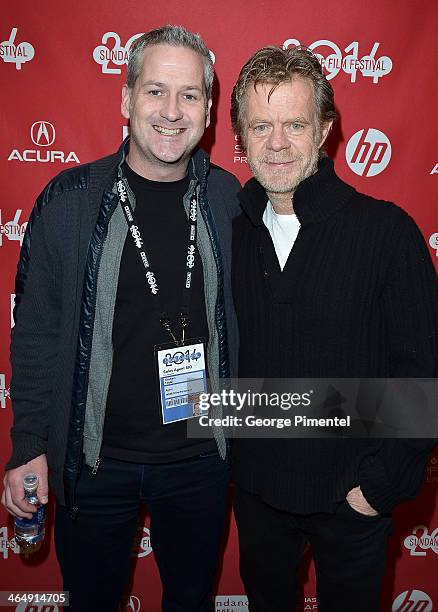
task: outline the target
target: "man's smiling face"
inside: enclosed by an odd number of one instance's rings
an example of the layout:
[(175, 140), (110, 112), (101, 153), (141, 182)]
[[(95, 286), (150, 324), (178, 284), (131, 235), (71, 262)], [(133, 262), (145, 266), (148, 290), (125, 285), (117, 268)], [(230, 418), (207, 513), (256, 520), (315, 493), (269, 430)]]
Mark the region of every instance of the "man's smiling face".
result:
[(210, 121), (211, 100), (207, 100), (204, 81), (204, 63), (201, 55), (188, 48), (161, 44), (145, 48), (142, 67), (132, 91), (125, 85), (122, 92), (122, 115), (130, 120), (131, 141), (128, 162), (134, 171), (152, 180), (169, 181), (178, 180), (186, 175), (187, 165), (193, 150), (199, 142)]

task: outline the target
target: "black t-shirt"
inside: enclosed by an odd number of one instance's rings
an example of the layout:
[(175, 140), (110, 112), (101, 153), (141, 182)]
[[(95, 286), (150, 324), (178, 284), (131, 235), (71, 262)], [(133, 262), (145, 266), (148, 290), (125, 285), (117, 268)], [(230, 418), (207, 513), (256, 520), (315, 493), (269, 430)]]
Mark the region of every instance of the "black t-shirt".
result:
[[(128, 234), (124, 246), (120, 268), (113, 324), (113, 365), (108, 394), (101, 455), (123, 460), (141, 463), (161, 463), (179, 460), (215, 449), (215, 440), (186, 439), (186, 420), (163, 425), (160, 402), (158, 397), (157, 370), (154, 355), (154, 345), (172, 342), (171, 335), (161, 327), (158, 300), (152, 295), (146, 282), (144, 269), (140, 262), (130, 234)], [(136, 198), (135, 216), (144, 242), (144, 247), (157, 281), (163, 305), (170, 318), (173, 332), (177, 338), (181, 337), (180, 315), (185, 277), (186, 256), (188, 241), (189, 223), (183, 204), (183, 198), (189, 188), (189, 177), (173, 182), (157, 182), (148, 180), (138, 175), (125, 162), (124, 173)], [(197, 252), (190, 294), (190, 319), (186, 332), (186, 339), (202, 337), (207, 347), (208, 331), (205, 304), (202, 261)]]

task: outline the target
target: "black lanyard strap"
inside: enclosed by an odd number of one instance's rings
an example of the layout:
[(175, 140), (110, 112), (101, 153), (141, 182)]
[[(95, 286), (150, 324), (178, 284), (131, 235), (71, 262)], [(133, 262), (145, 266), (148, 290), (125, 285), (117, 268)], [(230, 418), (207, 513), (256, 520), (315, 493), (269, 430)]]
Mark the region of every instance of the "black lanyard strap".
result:
[(123, 211), (128, 227), (128, 232), (132, 240), (140, 262), (145, 274), (146, 284), (148, 289), (157, 302), (160, 312), (160, 322), (163, 327), (171, 336), (176, 345), (183, 344), (185, 340), (185, 329), (189, 322), (190, 294), (196, 258), (197, 221), (198, 215), (198, 202), (195, 190), (190, 198), (189, 213), (189, 232), (185, 266), (185, 279), (183, 287), (182, 304), (180, 313), (182, 330), (180, 343), (176, 338), (171, 327), (171, 322), (163, 307), (156, 275), (151, 266), (149, 258), (144, 247), (144, 241), (132, 207), (130, 202), (125, 178), (120, 173), (117, 182), (117, 189), (119, 196), (119, 202)]

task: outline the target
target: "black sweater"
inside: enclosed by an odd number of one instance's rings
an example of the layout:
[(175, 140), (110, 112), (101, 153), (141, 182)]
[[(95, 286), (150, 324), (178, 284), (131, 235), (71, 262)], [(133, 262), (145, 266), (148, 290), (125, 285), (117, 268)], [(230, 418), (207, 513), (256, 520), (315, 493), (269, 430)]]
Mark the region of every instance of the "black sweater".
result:
[[(240, 330), (239, 377), (265, 378), (436, 377), (438, 373), (438, 292), (435, 272), (423, 238), (413, 220), (398, 206), (360, 194), (337, 177), (330, 159), (320, 161), (317, 173), (301, 183), (294, 195), (294, 210), (302, 226), (282, 273), (270, 235), (262, 220), (268, 197), (260, 184), (252, 178), (241, 192), (242, 214), (233, 223), (233, 289)], [(298, 439), (284, 440), (256, 439), (234, 441), (233, 470), (238, 485), (261, 496), (273, 506), (298, 513), (332, 511), (350, 489), (359, 484), (368, 502), (378, 511), (387, 512), (400, 502), (418, 494), (427, 458), (436, 441), (421, 439), (377, 440), (355, 439)]]

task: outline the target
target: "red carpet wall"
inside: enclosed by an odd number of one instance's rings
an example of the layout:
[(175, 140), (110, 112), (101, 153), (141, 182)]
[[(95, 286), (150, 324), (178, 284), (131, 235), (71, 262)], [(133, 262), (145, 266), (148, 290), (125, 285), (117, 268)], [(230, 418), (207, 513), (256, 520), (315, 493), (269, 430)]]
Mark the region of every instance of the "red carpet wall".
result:
[[(201, 33), (214, 54), (217, 79), (214, 98), (213, 123), (203, 141), (214, 162), (235, 173), (243, 182), (249, 177), (245, 156), (230, 130), (229, 95), (241, 66), (254, 51), (267, 44), (288, 45), (300, 43), (310, 46), (321, 58), (335, 91), (335, 97), (341, 120), (331, 136), (329, 148), (339, 175), (360, 190), (382, 199), (395, 201), (413, 216), (423, 232), (434, 261), (438, 262), (438, 224), (436, 200), (438, 165), (436, 110), (438, 43), (436, 32), (438, 5), (430, 0), (405, 1), (341, 0), (337, 2), (266, 0), (204, 2), (172, 0), (157, 3), (134, 0), (60, 2), (53, 0), (23, 0), (3, 4), (0, 25), (0, 70), (2, 103), (0, 157), (1, 187), (0, 214), (0, 422), (1, 430), (0, 463), (3, 467), (10, 453), (8, 431), (11, 423), (9, 342), (16, 262), (33, 201), (52, 176), (69, 167), (92, 160), (117, 149), (127, 128), (120, 114), (120, 92), (125, 76), (127, 50), (134, 39), (143, 32), (166, 23), (182, 24)], [(438, 509), (437, 502), (438, 456), (437, 452), (428, 465), (427, 478), (418, 499), (397, 509), (395, 516), (397, 527), (390, 545), (387, 574), (384, 589), (384, 611), (426, 612), (438, 609)], [(61, 582), (50, 528), (43, 550), (27, 558), (19, 555), (13, 539), (12, 521), (2, 509), (0, 513), (0, 590), (60, 590)], [(137, 547), (132, 556), (136, 568), (126, 610), (155, 612), (160, 609), (160, 583), (148, 537), (148, 516), (139, 528)], [(235, 527), (231, 521), (218, 588), (217, 612), (244, 612), (247, 601), (238, 575), (238, 551)], [(317, 610), (313, 567), (309, 554), (303, 567), (304, 596), (298, 610)], [(57, 610), (57, 606), (27, 606), (20, 604), (9, 609), (32, 612)], [(175, 544), (190, 548), (189, 540)], [(48, 513), (51, 525), (53, 509)]]

